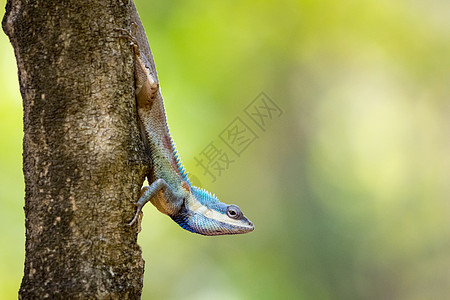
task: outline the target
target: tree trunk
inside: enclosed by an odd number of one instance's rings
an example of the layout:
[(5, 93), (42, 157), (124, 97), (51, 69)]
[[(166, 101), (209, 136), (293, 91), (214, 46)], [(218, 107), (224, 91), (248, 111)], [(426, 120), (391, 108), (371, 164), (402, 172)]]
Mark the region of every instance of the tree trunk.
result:
[(25, 182), (26, 252), (24, 274), (19, 293), (20, 299), (136, 299), (140, 297), (143, 283), (144, 262), (137, 241), (137, 229), (126, 225), (133, 217), (135, 208), (132, 204), (139, 198), (139, 191), (148, 169), (148, 162), (138, 128), (134, 92), (134, 71), (132, 50), (127, 41), (114, 28), (130, 28), (131, 20), (139, 24), (138, 37), (147, 57), (151, 56), (140, 21), (133, 4), (127, 0), (115, 1), (72, 0), (68, 1), (31, 0), (8, 0), (2, 25), (14, 48), (17, 63), (24, 110), (23, 168)]

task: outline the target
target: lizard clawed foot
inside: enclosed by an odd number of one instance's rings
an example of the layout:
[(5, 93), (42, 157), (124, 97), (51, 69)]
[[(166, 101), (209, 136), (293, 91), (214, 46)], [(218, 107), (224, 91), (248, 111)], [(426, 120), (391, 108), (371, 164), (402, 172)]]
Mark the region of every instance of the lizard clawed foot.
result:
[(137, 24), (133, 22), (132, 25), (133, 26), (132, 30), (129, 31), (125, 29), (121, 28), (115, 28), (115, 30), (121, 33), (122, 33), (122, 35), (130, 41), (130, 46), (131, 44), (138, 55), (140, 54), (138, 44), (136, 37), (137, 28)]
[(131, 226), (137, 221), (138, 223), (138, 229), (137, 233), (139, 233), (141, 230), (141, 225), (143, 214), (142, 210), (142, 206), (137, 203), (135, 203), (135, 206), (139, 207), (138, 208), (136, 213), (134, 217), (131, 222), (126, 225)]

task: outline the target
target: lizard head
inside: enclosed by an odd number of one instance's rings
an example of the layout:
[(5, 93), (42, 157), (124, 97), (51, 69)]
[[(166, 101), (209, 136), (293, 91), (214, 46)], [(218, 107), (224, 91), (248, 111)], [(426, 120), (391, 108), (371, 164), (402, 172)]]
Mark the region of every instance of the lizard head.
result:
[(210, 236), (215, 235), (239, 234), (249, 232), (254, 230), (254, 224), (245, 217), (237, 205), (228, 205), (221, 202), (214, 196), (203, 190), (193, 186), (183, 199), (183, 203), (181, 208), (177, 214), (170, 217), (183, 228), (187, 230), (198, 234)]

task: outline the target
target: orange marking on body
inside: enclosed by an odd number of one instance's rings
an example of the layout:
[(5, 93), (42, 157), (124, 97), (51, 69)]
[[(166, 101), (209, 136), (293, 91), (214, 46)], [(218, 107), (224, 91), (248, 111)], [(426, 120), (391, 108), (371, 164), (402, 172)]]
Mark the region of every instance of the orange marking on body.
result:
[(188, 183), (184, 181), (183, 181), (181, 185), (182, 185), (182, 187), (186, 192), (190, 193), (190, 187)]

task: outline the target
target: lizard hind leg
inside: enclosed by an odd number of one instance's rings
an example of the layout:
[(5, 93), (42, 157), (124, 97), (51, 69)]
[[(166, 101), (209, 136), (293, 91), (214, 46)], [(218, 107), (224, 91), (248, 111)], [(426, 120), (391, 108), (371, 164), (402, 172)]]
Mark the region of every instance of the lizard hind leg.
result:
[(116, 28), (116, 31), (120, 32), (124, 38), (127, 38), (133, 48), (135, 56), (135, 94), (137, 97), (138, 107), (144, 107), (150, 109), (158, 93), (159, 87), (156, 77), (152, 72), (150, 64), (144, 54), (140, 52), (139, 45), (136, 36), (137, 26), (136, 22), (132, 24), (133, 28), (129, 31), (122, 28)]
[(137, 28), (137, 24), (133, 22), (132, 24), (133, 28), (130, 31), (122, 28), (116, 28), (115, 30), (121, 33), (123, 37), (127, 38), (129, 41), (131, 46), (133, 46), (133, 48), (137, 56), (138, 55), (139, 57), (140, 53), (138, 43), (136, 37)]

